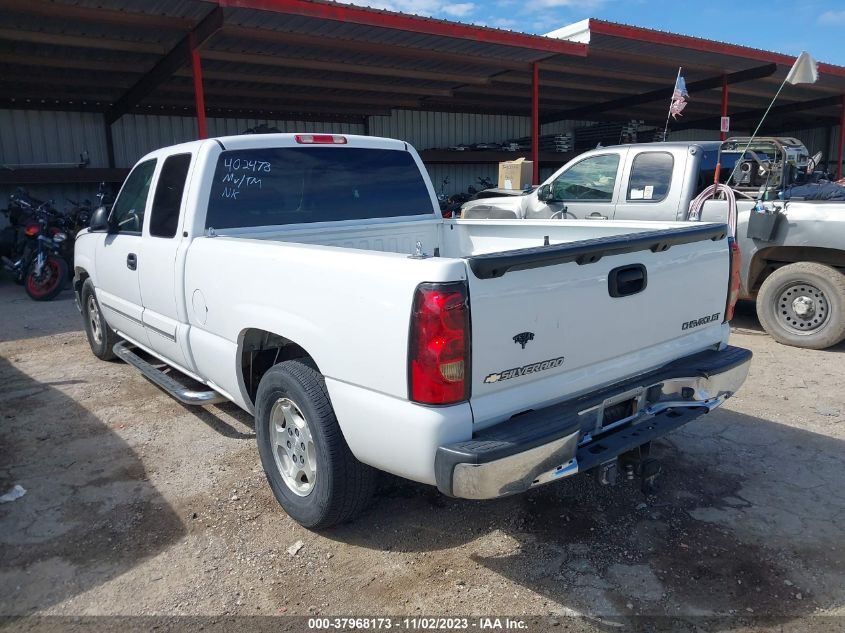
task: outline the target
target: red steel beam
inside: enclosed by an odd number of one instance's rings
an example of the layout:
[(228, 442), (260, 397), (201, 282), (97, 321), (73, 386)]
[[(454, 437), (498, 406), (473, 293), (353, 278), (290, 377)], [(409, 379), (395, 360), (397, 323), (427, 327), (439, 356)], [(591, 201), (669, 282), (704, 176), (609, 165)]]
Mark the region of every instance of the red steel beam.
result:
[[(721, 113), (721, 117), (728, 117), (728, 82), (727, 75), (723, 75), (722, 90)], [(727, 137), (727, 133), (720, 130), (720, 140), (725, 141)], [(719, 129), (721, 130), (721, 124)]]
[(535, 62), (532, 66), (532, 115), (531, 119), (532, 135), (532, 159), (533, 165), (532, 184), (539, 185), (539, 128), (540, 124), (539, 115), (539, 65)]
[[(575, 119), (588, 118), (599, 113), (615, 110), (628, 109), (641, 105), (663, 100), (667, 100), (672, 96), (673, 86), (665, 87), (636, 95), (628, 95), (613, 100), (580, 107), (544, 116), (544, 122), (551, 122), (569, 119)], [(690, 82), (686, 84), (687, 91), (691, 94), (718, 88), (726, 81), (730, 83), (736, 83), (753, 80), (768, 76), (777, 71), (776, 63), (761, 66)]]
[(839, 127), (838, 148), (837, 180), (841, 179), (843, 175), (843, 154), (845, 151), (845, 94), (843, 94), (840, 115)]
[(588, 54), (586, 45), (564, 40), (426, 18), (350, 5), (346, 5), (311, 2), (306, 0), (217, 0), (219, 6), (268, 11), (398, 30), (422, 34), (462, 39), (527, 49), (546, 53), (584, 57)]
[(203, 86), (202, 75), (200, 52), (198, 48), (196, 39), (191, 32), (190, 42), (191, 46), (191, 58), (194, 88), (194, 92), (199, 139), (204, 139), (208, 137), (207, 130), (205, 102)]
[(191, 32), (186, 35), (146, 73), (139, 78), (109, 109), (107, 113), (107, 118), (110, 123), (115, 121), (142, 102), (152, 93), (172, 77), (174, 73), (193, 61), (193, 53), (218, 31), (223, 26), (223, 10), (215, 6)]

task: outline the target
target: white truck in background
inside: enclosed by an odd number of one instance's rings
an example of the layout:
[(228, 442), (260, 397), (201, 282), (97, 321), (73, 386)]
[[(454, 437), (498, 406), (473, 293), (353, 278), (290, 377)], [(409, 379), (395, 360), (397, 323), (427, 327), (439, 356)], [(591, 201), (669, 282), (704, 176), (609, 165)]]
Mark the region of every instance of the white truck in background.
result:
[(351, 518), (365, 506), (377, 469), (435, 486), (448, 495), (479, 500), (510, 494), (591, 469), (610, 482), (621, 464), (650, 482), (658, 471), (647, 455), (649, 443), (721, 404), (745, 381), (751, 352), (728, 345), (729, 321), (737, 295), (739, 259), (722, 223), (443, 220), (433, 188), (416, 151), (404, 142), (370, 137), (311, 134), (272, 134), (209, 139), (161, 149), (142, 158), (130, 173), (111, 209), (100, 208), (76, 243), (74, 286), (91, 349), (100, 359), (122, 358), (185, 404), (207, 404), (228, 399), (254, 415), (259, 452), (271, 489), (286, 512), (305, 527), (320, 528)]
[[(518, 196), (487, 197), (467, 202), (461, 208), (462, 218), (480, 219), (523, 218), (527, 219), (648, 220), (662, 222), (686, 219), (692, 200), (714, 180), (717, 162), (721, 164), (721, 180), (725, 181), (736, 164), (733, 186), (738, 191), (736, 240), (742, 256), (741, 297), (756, 300), (757, 314), (765, 330), (780, 343), (821, 350), (845, 341), (845, 200), (809, 200), (797, 195), (778, 201), (776, 194), (793, 183), (810, 162), (807, 149), (796, 138), (760, 137), (741, 155), (748, 139), (729, 139), (723, 144), (717, 141), (669, 142), (609, 146), (588, 151), (570, 160), (532, 192)], [(702, 209), (703, 221), (727, 221), (727, 203), (723, 200), (708, 200)], [(765, 204), (778, 212), (763, 215), (752, 211), (762, 190), (775, 199)], [(754, 224), (759, 220), (772, 223), (771, 231), (759, 230)]]

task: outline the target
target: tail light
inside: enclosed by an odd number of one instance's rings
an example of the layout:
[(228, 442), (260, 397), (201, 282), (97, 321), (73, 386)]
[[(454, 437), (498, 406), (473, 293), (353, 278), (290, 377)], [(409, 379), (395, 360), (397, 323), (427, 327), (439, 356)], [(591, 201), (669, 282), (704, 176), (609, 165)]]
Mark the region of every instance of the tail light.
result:
[(469, 397), (470, 371), (470, 338), (470, 319), (467, 288), (465, 282), (449, 283), (424, 283), (417, 287), (414, 297), (409, 340), (409, 397), (412, 401), (424, 404), (443, 405), (466, 401)]
[(730, 268), (729, 287), (725, 311), (725, 323), (733, 319), (735, 307), (739, 297), (741, 282), (740, 272), (741, 264), (741, 253), (738, 245), (733, 237), (729, 237)]
[(300, 134), (295, 136), (296, 142), (300, 144), (329, 144), (342, 145), (347, 144), (347, 140), (345, 136), (340, 135), (320, 134)]
[(29, 223), (25, 228), (25, 232), (26, 236), (31, 237), (35, 237), (40, 233), (41, 229), (39, 224), (35, 223)]

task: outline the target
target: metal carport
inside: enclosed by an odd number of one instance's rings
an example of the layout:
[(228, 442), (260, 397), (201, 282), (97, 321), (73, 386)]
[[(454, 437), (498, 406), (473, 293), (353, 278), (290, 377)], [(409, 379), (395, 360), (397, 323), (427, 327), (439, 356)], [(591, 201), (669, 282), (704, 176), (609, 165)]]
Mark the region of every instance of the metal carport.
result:
[[(114, 0), (105, 8), (90, 0), (0, 0), (3, 22), (0, 32), (0, 108), (73, 110), (101, 113), (111, 167), (115, 167), (112, 124), (127, 113), (197, 116), (198, 137), (206, 134), (206, 117), (231, 116), (363, 122), (365, 131), (370, 117), (400, 110), (531, 116), (532, 156), (537, 170), (541, 161), (563, 163), (565, 155), (540, 156), (538, 138), (541, 123), (563, 119), (602, 120), (644, 119), (662, 126), (677, 67), (682, 64), (692, 96), (684, 119), (672, 129), (712, 127), (728, 106), (733, 120), (754, 119), (767, 104), (794, 58), (744, 47), (594, 20), (585, 21), (544, 37), (317, 0)], [(842, 117), (845, 68), (821, 63), (821, 80), (813, 86), (790, 86), (774, 111), (771, 125), (832, 125)], [(87, 182), (118, 178), (126, 170), (88, 170), (20, 170), (0, 173), (0, 183), (46, 182), (59, 177)], [(429, 151), (426, 162), (481, 160), (481, 151), (468, 158)], [(510, 155), (498, 151), (486, 161), (507, 159)]]

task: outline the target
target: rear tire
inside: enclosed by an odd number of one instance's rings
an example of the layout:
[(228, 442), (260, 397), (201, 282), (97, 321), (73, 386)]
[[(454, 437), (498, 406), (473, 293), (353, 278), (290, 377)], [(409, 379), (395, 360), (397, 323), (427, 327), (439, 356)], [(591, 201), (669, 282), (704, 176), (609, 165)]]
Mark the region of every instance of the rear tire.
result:
[(81, 301), (85, 332), (92, 352), (98, 358), (106, 361), (116, 359), (113, 348), (120, 340), (116, 333), (112, 330), (103, 316), (99, 303), (96, 297), (94, 286), (90, 279), (86, 279), (81, 290)]
[(757, 313), (762, 326), (775, 340), (783, 344), (810, 349), (825, 349), (845, 340), (845, 276), (835, 268), (814, 262), (799, 262), (776, 269), (763, 283), (757, 297)]
[(270, 368), (261, 379), (257, 393), (255, 421), (258, 446), (262, 464), (273, 494), (287, 514), (304, 527), (317, 530), (350, 520), (362, 511), (372, 496), (377, 472), (372, 468), (361, 463), (352, 455), (338, 424), (321, 375), (311, 367), (300, 361), (287, 361)]

